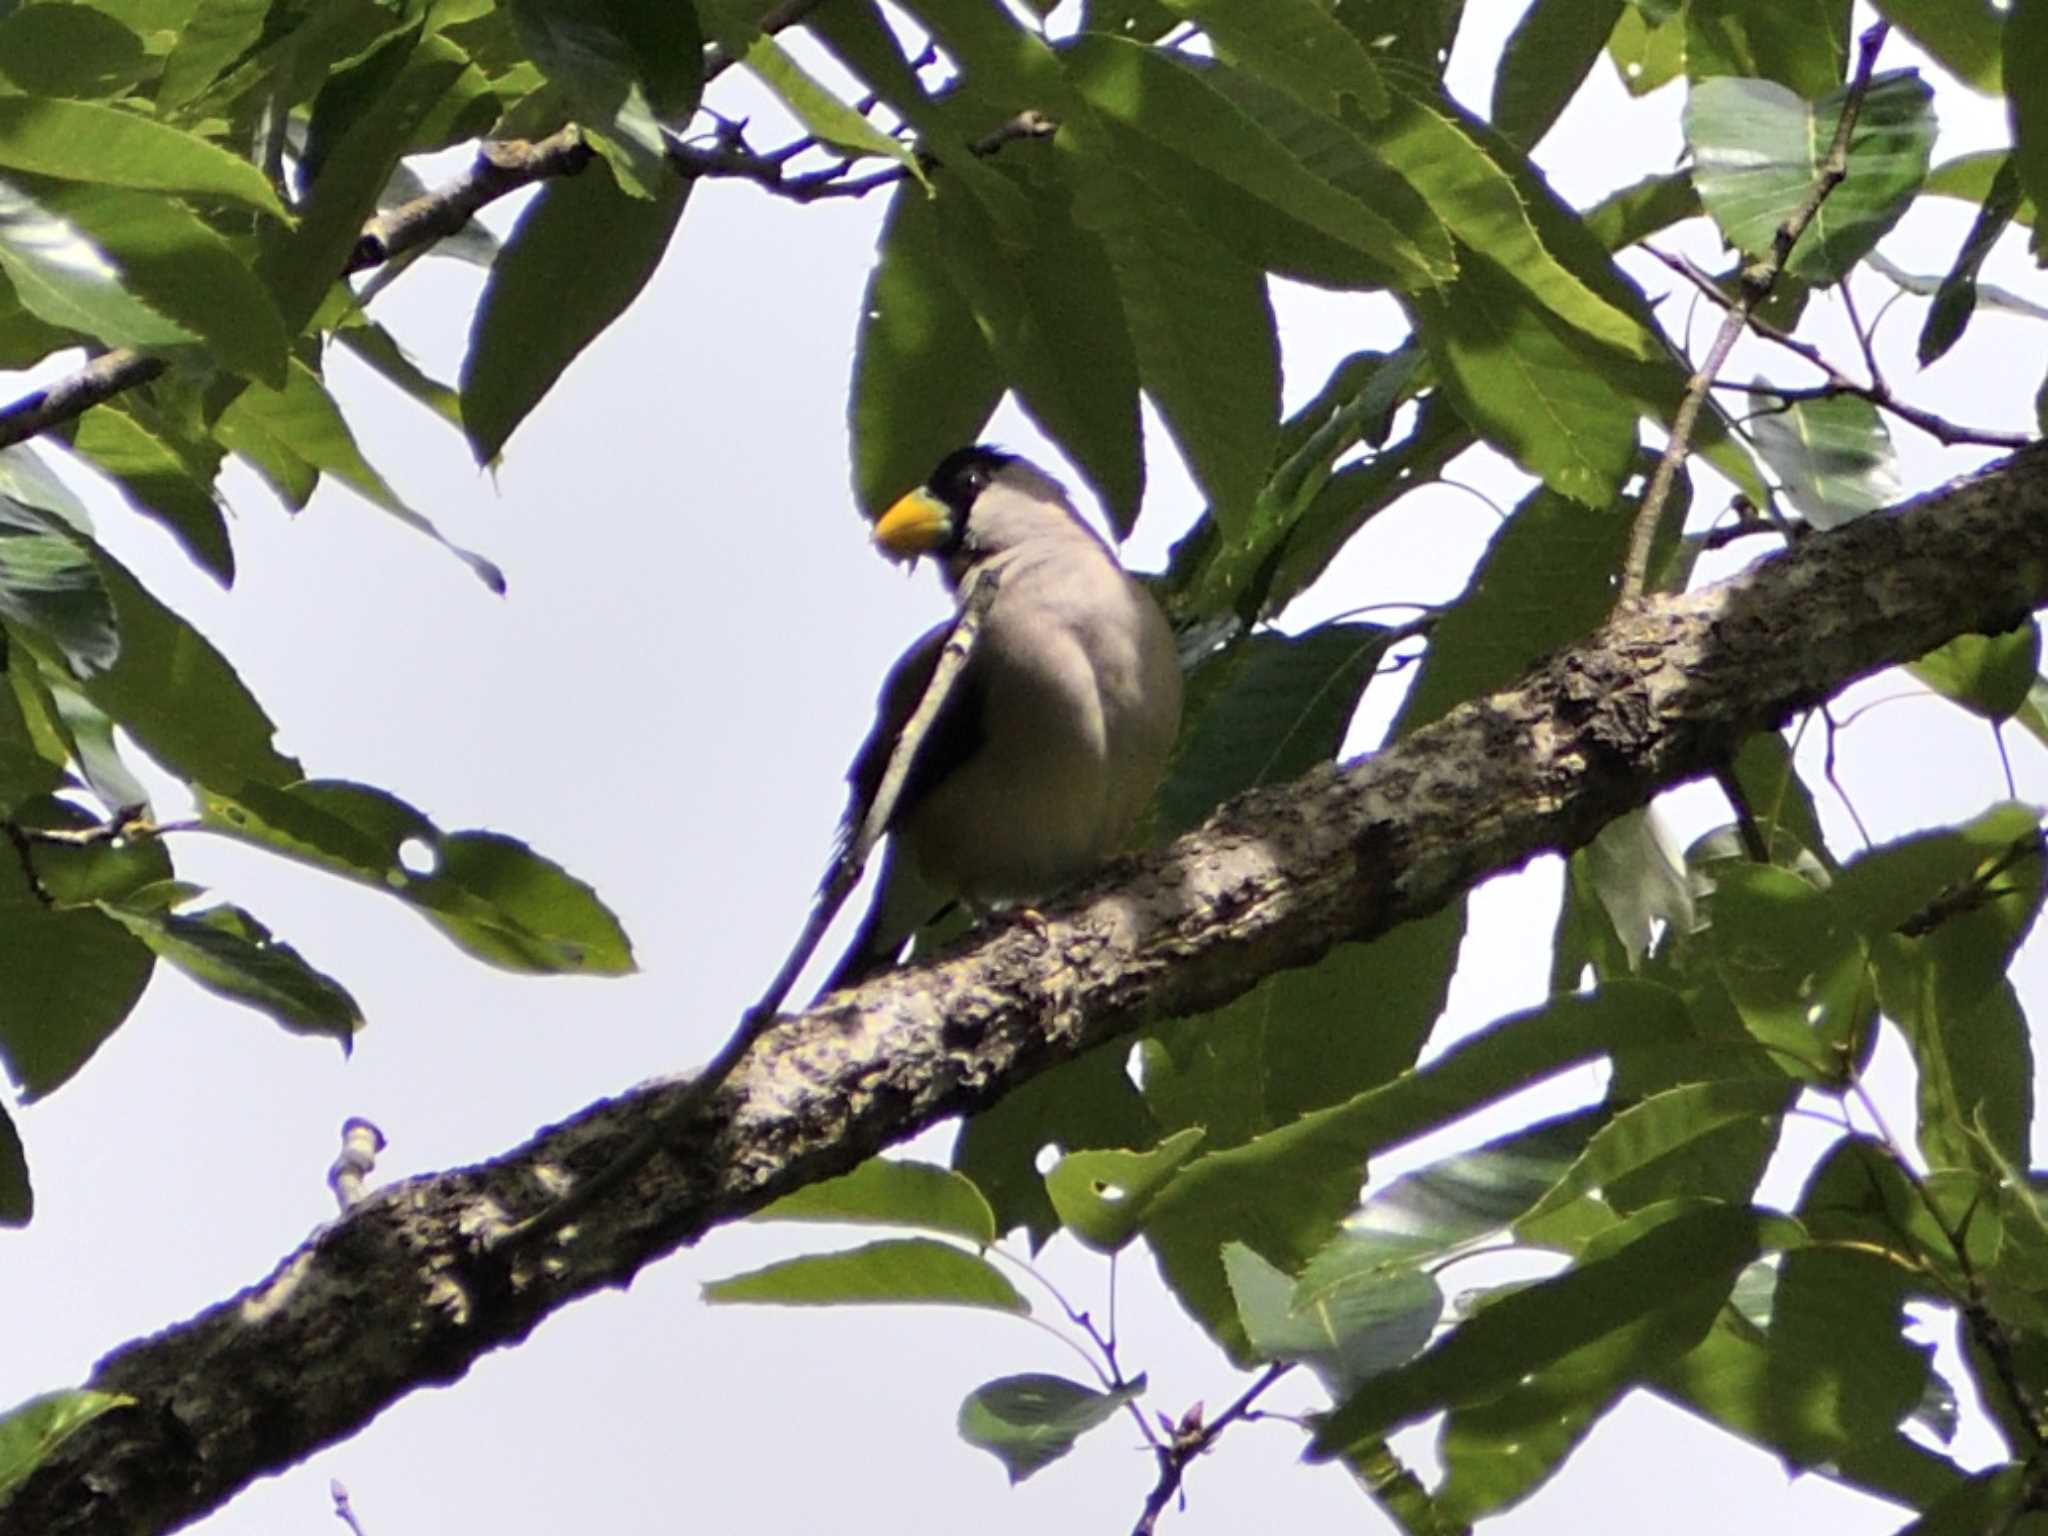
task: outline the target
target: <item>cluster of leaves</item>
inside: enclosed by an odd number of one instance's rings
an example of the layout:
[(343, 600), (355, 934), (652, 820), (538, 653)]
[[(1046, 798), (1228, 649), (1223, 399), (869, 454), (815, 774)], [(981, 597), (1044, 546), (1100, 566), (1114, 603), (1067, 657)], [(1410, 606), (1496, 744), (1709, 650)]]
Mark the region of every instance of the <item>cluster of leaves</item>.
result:
[[(1289, 638), (1255, 629), (1305, 590), (1370, 519), (1483, 443), (1535, 479), (1430, 635), (1396, 731), (1413, 730), (1591, 629), (1611, 607), (1651, 428), (1676, 418), (1692, 367), (1617, 254), (1699, 217), (1753, 260), (1812, 189), (1852, 91), (1849, 0), (1534, 0), (1507, 45), (1485, 117), (1441, 88), (1458, 0), (1084, 0), (1059, 38), (986, 1), (752, 0), (26, 0), (0, 21), (0, 367), (87, 345), (115, 392), (80, 396), (48, 433), (224, 581), (234, 565), (214, 481), (233, 455), (296, 508), (324, 475), (429, 533), (364, 456), (321, 378), (325, 348), (343, 345), (493, 458), (579, 350), (624, 312), (675, 235), (694, 180), (726, 174), (802, 198), (886, 191), (890, 201), (860, 321), (849, 415), (859, 501), (878, 507), (1016, 395), (1125, 530), (1145, 497), (1140, 398), (1151, 400), (1209, 503), (1162, 588), (1202, 655), (1159, 834), (1190, 826), (1223, 796), (1327, 761), (1396, 632), (1348, 622)], [(2033, 813), (2017, 807), (1840, 860), (1781, 741), (1761, 738), (1731, 768), (1753, 818), (1671, 864), (1636, 825), (1575, 856), (1557, 933), (1556, 997), (1417, 1068), (1460, 952), (1458, 908), (1267, 982), (1219, 1014), (1162, 1024), (1125, 1060), (1087, 1058), (1012, 1095), (965, 1127), (953, 1171), (877, 1164), (776, 1214), (907, 1223), (933, 1233), (725, 1281), (721, 1300), (951, 1300), (1018, 1310), (1023, 1298), (981, 1255), (1004, 1231), (1150, 1249), (1179, 1300), (1234, 1362), (1312, 1366), (1338, 1403), (1315, 1432), (1414, 1530), (1443, 1530), (1526, 1496), (1624, 1392), (1644, 1386), (1782, 1454), (1962, 1527), (2029, 1497), (2048, 1377), (2047, 1220), (2028, 1160), (2028, 1031), (2005, 970), (2043, 895)], [(394, 892), (485, 959), (535, 970), (623, 968), (625, 941), (589, 892), (509, 839), (439, 830), (383, 791), (303, 778), (224, 659), (113, 562), (32, 449), (0, 456), (0, 808), (15, 858), (0, 861), (0, 1055), (31, 1093), (54, 1087), (120, 1021), (159, 955), (296, 1026), (346, 1034), (355, 1005), (235, 907), (191, 913), (113, 728), (193, 791), (198, 825)], [(1949, 274), (1929, 281), (1923, 358), (1963, 336), (1991, 242), (2048, 196), (2048, 7), (1965, 0), (1883, 0), (1959, 89), (2010, 94), (2012, 152), (1935, 164), (1930, 85), (1904, 70), (1859, 85), (1847, 175), (1789, 254), (1769, 318), (1793, 328), (1810, 293), (1844, 283), (1918, 196), (1965, 197), (1982, 212)], [(383, 261), (379, 211), (420, 191), (404, 160), (483, 137), (566, 144), (508, 240), (451, 244), (490, 267), (456, 388), (427, 377), (369, 311), (411, 249), (355, 289), (342, 274)], [(1709, 406), (1693, 442), (1778, 532), (1847, 520), (1893, 498), (1884, 387), (1776, 388), (1751, 421)], [(1639, 93), (1683, 81), (1691, 164), (1575, 209), (1549, 188), (1531, 152), (1603, 58)], [(1393, 297), (1412, 325), (1405, 345), (1346, 358), (1307, 407), (1283, 419), (1270, 277)], [(1610, 1061), (1606, 1101), (1358, 1201), (1368, 1159), (1565, 1066)], [(1965, 1316), (1973, 1369), (2013, 1448), (2013, 1468), (1974, 1481), (1900, 1426), (1944, 1422), (1900, 1308), (1917, 1299)], [(1099, 1384), (1012, 1378), (971, 1398), (963, 1423), (1022, 1476), (1136, 1397), (1110, 1353)], [(2044, 731), (2033, 627), (1927, 657), (1921, 677), (1969, 709)], [(1900, 1031), (1921, 1071), (1915, 1148), (1847, 1129), (1873, 1038)], [(705, 83), (736, 62), (781, 98), (807, 137), (767, 152), (723, 117), (691, 136)], [(1845, 1127), (1790, 1213), (1759, 1208), (1754, 1191), (1786, 1113)], [(1506, 1240), (1561, 1256), (1551, 1278), (1446, 1306), (1439, 1271), (1473, 1246)], [(1426, 1490), (1385, 1452), (1388, 1431), (1443, 1410), (1444, 1481)], [(762, 26), (796, 22), (859, 86), (836, 94)], [(1678, 536), (1685, 495), (1671, 505), (1656, 580), (1682, 586), (1705, 535)], [(27, 1214), (18, 1145), (0, 1120), (0, 1215)], [(59, 1404), (16, 1426), (40, 1444), (77, 1417)]]
[[(588, 888), (511, 838), (480, 831), (448, 832), (387, 791), (315, 779), (274, 747), (272, 721), (224, 657), (96, 542), (85, 508), (50, 467), (54, 449), (105, 480), (134, 512), (162, 523), (201, 570), (230, 583), (235, 560), (216, 480), (230, 456), (254, 467), (290, 508), (302, 507), (323, 474), (430, 533), (366, 459), (322, 380), (323, 348), (338, 341), (443, 410), (453, 397), (421, 378), (339, 277), (379, 199), (407, 191), (400, 156), (471, 138), (502, 118), (523, 51), (503, 17), (463, 50), (490, 8), (442, 7), (431, 35), (422, 8), (349, 1), (316, 9), (194, 0), (9, 5), (0, 20), (0, 368), (24, 369), (80, 346), (150, 382), (59, 420), (42, 445), (16, 440), (0, 451), (0, 807), (7, 843), (0, 851), (0, 1059), (27, 1099), (48, 1093), (73, 1075), (133, 1009), (158, 960), (300, 1032), (349, 1040), (362, 1018), (353, 997), (247, 912), (178, 879), (165, 831), (222, 834), (394, 894), (479, 958), (524, 971), (613, 974), (631, 967), (625, 935)], [(0, 1222), (26, 1222), (33, 1204), (20, 1138), (0, 1111)], [(123, 755), (135, 749), (185, 789), (194, 810), (185, 820), (160, 820)]]

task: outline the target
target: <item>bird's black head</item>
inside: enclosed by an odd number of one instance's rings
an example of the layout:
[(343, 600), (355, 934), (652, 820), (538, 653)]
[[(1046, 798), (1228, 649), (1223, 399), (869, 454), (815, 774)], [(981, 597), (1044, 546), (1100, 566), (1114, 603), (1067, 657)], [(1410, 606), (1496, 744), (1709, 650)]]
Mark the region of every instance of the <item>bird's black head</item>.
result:
[(987, 444), (977, 444), (958, 449), (947, 455), (934, 470), (926, 482), (926, 489), (954, 513), (953, 527), (961, 533), (965, 532), (969, 512), (975, 501), (1003, 468), (1014, 461), (1016, 456)]

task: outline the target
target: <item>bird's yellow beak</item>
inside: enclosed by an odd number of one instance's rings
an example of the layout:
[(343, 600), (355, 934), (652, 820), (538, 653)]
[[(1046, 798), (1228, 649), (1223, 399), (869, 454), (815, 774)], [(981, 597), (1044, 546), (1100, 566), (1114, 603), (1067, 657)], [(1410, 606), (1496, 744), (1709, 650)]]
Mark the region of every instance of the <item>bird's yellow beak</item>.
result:
[(889, 507), (875, 523), (872, 534), (873, 543), (892, 561), (910, 561), (938, 549), (949, 540), (953, 532), (953, 514), (950, 508), (922, 487), (904, 495)]

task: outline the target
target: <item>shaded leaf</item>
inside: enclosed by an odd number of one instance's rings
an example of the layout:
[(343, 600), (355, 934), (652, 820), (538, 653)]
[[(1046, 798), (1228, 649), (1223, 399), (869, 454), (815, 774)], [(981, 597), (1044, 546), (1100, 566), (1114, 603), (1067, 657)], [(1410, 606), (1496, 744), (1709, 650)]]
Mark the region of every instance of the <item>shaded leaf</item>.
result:
[(24, 185), (0, 178), (0, 270), (29, 314), (53, 327), (79, 332), (107, 346), (126, 345), (148, 350), (191, 343), (196, 338), (171, 319), (148, 306), (128, 290), (119, 267), (78, 224), (59, 215), (32, 197)]
[(1224, 800), (1257, 785), (1287, 782), (1335, 756), (1383, 651), (1386, 631), (1378, 625), (1333, 622), (1292, 638), (1269, 630), (1248, 635), (1203, 661), (1190, 680), (1184, 730), (1165, 784), (1159, 790), (1158, 836), (1169, 839), (1196, 825)]
[(518, 972), (617, 975), (633, 970), (630, 944), (614, 917), (589, 887), (515, 839), (485, 831), (444, 832), (411, 806), (381, 790), (342, 781), (304, 781), (283, 789), (248, 782), (230, 794), (207, 788), (200, 795), (201, 820), (210, 828), (384, 891), (416, 907), (462, 949), (494, 965)]
[(1853, 396), (1785, 401), (1760, 388), (1752, 394), (1758, 412), (1747, 423), (1757, 450), (1779, 478), (1786, 498), (1813, 525), (1826, 530), (1898, 501), (1902, 493), (1891, 436), (1874, 404)]
[[(1556, 1277), (1505, 1294), (1472, 1316), (1411, 1364), (1374, 1379), (1369, 1388), (1344, 1403), (1319, 1426), (1311, 1450), (1324, 1454), (1439, 1408), (1484, 1402), (1521, 1383), (1527, 1374), (1632, 1330), (1640, 1351), (1623, 1351), (1623, 1374), (1631, 1374), (1686, 1345), (1676, 1314), (1689, 1314), (1703, 1332), (1743, 1266), (1756, 1256), (1760, 1245), (1758, 1217), (1747, 1209), (1701, 1203), (1648, 1211), (1614, 1232), (1606, 1250)], [(1636, 1329), (1652, 1315), (1663, 1318), (1660, 1327)]]
[(918, 185), (906, 182), (892, 194), (861, 311), (848, 410), (857, 505), (870, 517), (876, 516), (907, 487), (919, 484), (948, 451), (977, 437), (1003, 394), (1003, 381), (973, 313), (946, 273), (933, 201)]
[(1249, 1248), (1236, 1242), (1223, 1248), (1222, 1261), (1252, 1353), (1260, 1360), (1307, 1364), (1334, 1396), (1342, 1396), (1412, 1357), (1427, 1342), (1444, 1308), (1442, 1291), (1432, 1276), (1418, 1269), (1360, 1266), (1343, 1276), (1327, 1270), (1311, 1293)]
[(1875, 0), (1875, 9), (1959, 79), (1983, 92), (1995, 94), (2001, 90), (2001, 48), (2006, 17), (1994, 0)]
[(2025, 705), (2037, 680), (2042, 639), (2036, 622), (2031, 620), (1999, 635), (1965, 634), (1908, 665), (1913, 675), (1942, 696), (1995, 723), (2012, 718)]
[[(461, 374), (464, 429), (479, 463), (489, 464), (570, 363), (633, 302), (652, 275), (680, 219), (692, 182), (672, 179), (653, 199), (630, 198), (594, 167), (585, 173), (546, 184), (523, 212), (489, 278), (475, 314)], [(593, 243), (591, 230), (604, 229), (607, 238)]]
[(995, 1379), (974, 1390), (963, 1402), (958, 1418), (958, 1431), (967, 1443), (989, 1451), (1003, 1463), (1013, 1485), (1066, 1454), (1081, 1434), (1100, 1425), (1144, 1391), (1144, 1377), (1112, 1391), (1100, 1391), (1058, 1376), (1028, 1374)]
[[(0, 1226), (24, 1227), (33, 1215), (33, 1194), (22, 1144), (11, 1117), (0, 1107)], [(4, 1501), (11, 1482), (6, 1470), (19, 1459), (9, 1454), (10, 1432), (8, 1420), (0, 1417), (0, 1501)]]
[(1965, 331), (1978, 302), (1978, 276), (1983, 263), (2017, 211), (2022, 193), (2016, 163), (2010, 157), (2003, 161), (1949, 272), (1943, 277), (1928, 312), (1915, 352), (1923, 367), (1944, 356)]
[(1098, 497), (1112, 526), (1121, 534), (1133, 526), (1143, 494), (1144, 470), (1138, 401), (1140, 362), (1121, 302), (1115, 265), (1086, 217), (1078, 189), (1070, 189), (1055, 168), (1039, 168), (1034, 176), (997, 178), (1024, 211), (1029, 234), (1006, 230), (975, 197), (941, 189), (935, 201), (939, 255), (955, 289), (973, 312), (988, 351), (1028, 412), (1068, 452)]
[(1225, 1243), (1240, 1240), (1283, 1269), (1303, 1266), (1335, 1235), (1345, 1213), (1355, 1205), (1368, 1157), (1572, 1065), (1599, 1055), (1682, 1043), (1690, 1033), (1683, 1006), (1673, 993), (1642, 983), (1618, 983), (1587, 996), (1556, 999), (1539, 1009), (1507, 1018), (1422, 1067), (1332, 1107), (1316, 1110), (1242, 1145), (1198, 1156), (1156, 1198), (1143, 1223), (1165, 1277), (1189, 1313), (1237, 1358), (1246, 1348), (1218, 1254)]
[(1310, 109), (1339, 117), (1347, 101), (1371, 118), (1386, 112), (1389, 98), (1373, 52), (1314, 0), (1267, 0), (1254, 20), (1235, 0), (1163, 0), (1165, 7), (1199, 25), (1226, 57), (1294, 96)]
[(334, 1037), (347, 1045), (363, 1022), (359, 1006), (340, 983), (309, 965), (292, 946), (275, 940), (265, 926), (239, 907), (223, 903), (188, 915), (165, 910), (144, 891), (122, 903), (99, 901), (98, 909), (206, 990), (263, 1011), (290, 1032)]
[(1633, 519), (1633, 502), (1586, 507), (1541, 488), (1529, 494), (1494, 534), (1460, 599), (1443, 613), (1431, 631), (1429, 648), (1395, 723), (1395, 734), (1407, 734), (1435, 720), (1457, 704), (1509, 684), (1541, 656), (1589, 633), (1607, 617)]
[(1823, 98), (1843, 82), (1848, 64), (1851, 6), (1848, 0), (1776, 0), (1762, 5), (1750, 0), (1689, 0), (1685, 8), (1687, 73), (1694, 80), (1720, 76), (1748, 77), (1772, 81), (1811, 101)]
[(0, 451), (0, 619), (45, 637), (78, 676), (87, 677), (111, 667), (121, 652), (112, 601), (84, 538), (48, 513), (18, 497), (19, 483), (9, 474), (32, 449), (18, 443)]
[(136, 33), (105, 11), (90, 5), (47, 0), (17, 9), (0, 21), (0, 71), (30, 96), (105, 98), (119, 95), (145, 75), (152, 66)]
[(52, 910), (29, 902), (0, 909), (0, 970), (9, 980), (0, 993), (0, 1059), (27, 1101), (39, 1098), (69, 1079), (127, 1017), (142, 994), (154, 963), (152, 954), (110, 919), (93, 910)]
[(1207, 242), (1175, 206), (1104, 159), (1076, 159), (1075, 218), (1101, 240), (1135, 357), (1139, 382), (1154, 401), (1198, 484), (1225, 525), (1247, 514), (1268, 463), (1279, 410), (1279, 352), (1275, 323), (1262, 274), (1226, 250)]
[(1506, 41), (1493, 89), (1490, 119), (1504, 137), (1525, 151), (1540, 141), (1581, 86), (1601, 56), (1624, 8), (1624, 0), (1534, 0)]
[(804, 1256), (705, 1284), (702, 1298), (712, 1304), (842, 1305), (847, 1304), (946, 1304), (1027, 1313), (1029, 1304), (987, 1259), (933, 1239), (916, 1238), (880, 1241), (840, 1253)]
[(218, 467), (219, 448), (209, 441), (215, 456), (213, 464), (194, 461), (200, 445), (180, 444), (146, 420), (133, 401), (114, 401), (92, 408), (76, 422), (70, 444), (72, 451), (116, 484), (134, 509), (164, 524), (187, 555), (225, 586), (233, 581), (234, 561), (224, 514), (212, 486)]

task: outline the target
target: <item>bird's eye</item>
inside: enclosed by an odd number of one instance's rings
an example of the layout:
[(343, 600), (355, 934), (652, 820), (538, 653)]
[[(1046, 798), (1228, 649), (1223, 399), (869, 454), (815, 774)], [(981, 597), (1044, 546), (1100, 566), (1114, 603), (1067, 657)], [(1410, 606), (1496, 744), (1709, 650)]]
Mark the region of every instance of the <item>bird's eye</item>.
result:
[(977, 492), (986, 488), (990, 481), (988, 470), (978, 465), (969, 468), (964, 476), (967, 487), (971, 490)]

